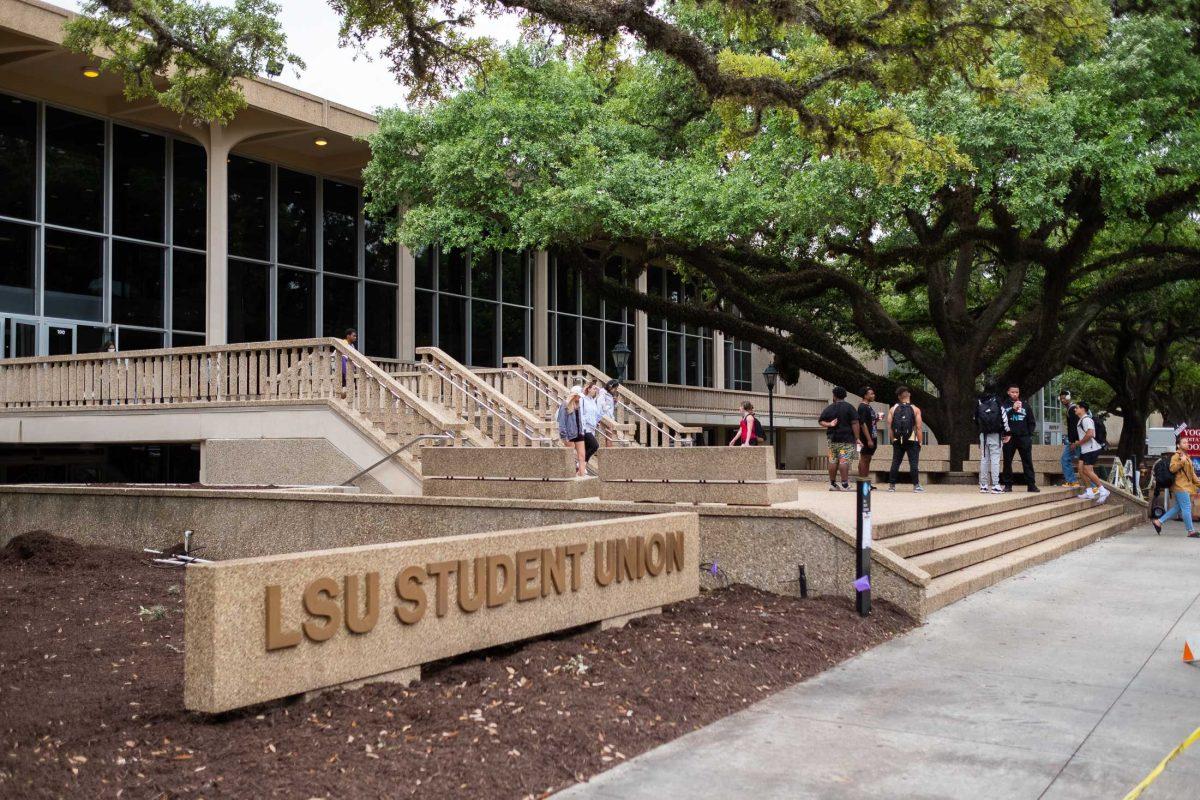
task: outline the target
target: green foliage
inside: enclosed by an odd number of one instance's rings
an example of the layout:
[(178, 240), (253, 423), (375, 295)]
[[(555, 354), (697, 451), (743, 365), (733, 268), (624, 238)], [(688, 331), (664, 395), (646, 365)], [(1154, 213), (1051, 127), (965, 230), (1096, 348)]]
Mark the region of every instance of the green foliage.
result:
[(124, 78), (126, 99), (151, 98), (161, 105), (193, 120), (227, 123), (246, 103), (238, 80), (258, 75), (273, 63), (303, 69), (303, 61), (288, 51), (278, 19), (279, 6), (268, 0), (237, 0), (231, 5), (218, 5), (192, 0), (92, 0), (83, 7), (81, 15), (65, 23), (65, 46), (82, 53), (99, 56), (101, 70), (118, 73)]

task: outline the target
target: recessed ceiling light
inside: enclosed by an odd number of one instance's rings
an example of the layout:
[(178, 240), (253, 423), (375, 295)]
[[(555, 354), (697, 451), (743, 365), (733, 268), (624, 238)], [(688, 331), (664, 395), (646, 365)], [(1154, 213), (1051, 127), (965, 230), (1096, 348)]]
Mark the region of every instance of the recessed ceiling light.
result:
[(325, 147), (328, 143), (327, 139), (322, 136), (320, 136), (314, 139), (314, 144), (318, 147)]
[(98, 78), (101, 74), (98, 68), (91, 66), (86, 66), (80, 69), (83, 77), (91, 79)]

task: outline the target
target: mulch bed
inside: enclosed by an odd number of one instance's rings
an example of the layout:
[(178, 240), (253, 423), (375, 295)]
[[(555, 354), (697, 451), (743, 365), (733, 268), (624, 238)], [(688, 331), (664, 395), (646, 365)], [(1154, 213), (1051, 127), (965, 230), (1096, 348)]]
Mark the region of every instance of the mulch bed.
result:
[(461, 797), (517, 798), (544, 796), (753, 703), (914, 626), (913, 620), (885, 602), (876, 602), (872, 617), (861, 619), (847, 599), (782, 597), (740, 586), (714, 591), (613, 631), (582, 630), (425, 666), (422, 681), (408, 688), (378, 683), (356, 691), (330, 691), (307, 703), (295, 699), (208, 719), (182, 710), (183, 637), (182, 572), (152, 568), (142, 554), (76, 544), (41, 532), (17, 537), (0, 555), (0, 797)]

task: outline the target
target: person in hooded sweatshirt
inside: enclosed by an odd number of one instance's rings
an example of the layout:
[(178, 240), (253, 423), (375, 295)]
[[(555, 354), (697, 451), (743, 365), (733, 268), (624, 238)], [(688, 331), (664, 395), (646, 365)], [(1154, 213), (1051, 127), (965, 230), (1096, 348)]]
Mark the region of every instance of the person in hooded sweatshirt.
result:
[(1003, 492), (1000, 476), (1002, 445), (1010, 440), (1009, 427), (1006, 414), (994, 391), (985, 390), (978, 399), (974, 415), (974, 421), (979, 431), (980, 455), (979, 480), (980, 492), (999, 494)]
[(1003, 446), (1003, 467), (1001, 478), (1005, 493), (1013, 490), (1013, 467), (1014, 455), (1020, 455), (1023, 471), (1024, 482), (1028, 492), (1039, 492), (1033, 467), (1032, 446), (1037, 430), (1037, 424), (1032, 410), (1021, 396), (1019, 386), (1010, 385), (1002, 402), (1007, 416), (1011, 437)]

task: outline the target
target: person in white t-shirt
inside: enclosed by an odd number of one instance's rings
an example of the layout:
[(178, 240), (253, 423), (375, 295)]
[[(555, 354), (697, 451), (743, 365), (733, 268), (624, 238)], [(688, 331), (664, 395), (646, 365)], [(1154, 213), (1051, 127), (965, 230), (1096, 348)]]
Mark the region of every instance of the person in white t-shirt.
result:
[(1074, 409), (1078, 420), (1079, 440), (1071, 444), (1071, 448), (1079, 450), (1081, 464), (1080, 475), (1083, 485), (1087, 487), (1085, 492), (1078, 497), (1095, 500), (1099, 504), (1104, 504), (1111, 492), (1105, 488), (1095, 471), (1094, 467), (1103, 448), (1096, 438), (1096, 424), (1090, 413), (1090, 408), (1086, 402), (1080, 401)]

